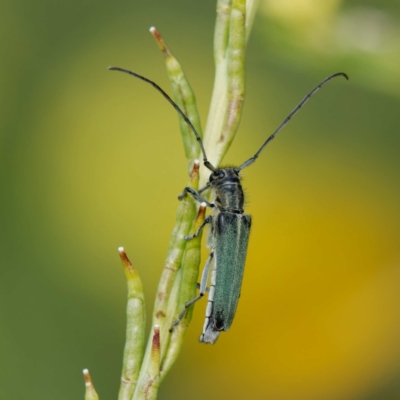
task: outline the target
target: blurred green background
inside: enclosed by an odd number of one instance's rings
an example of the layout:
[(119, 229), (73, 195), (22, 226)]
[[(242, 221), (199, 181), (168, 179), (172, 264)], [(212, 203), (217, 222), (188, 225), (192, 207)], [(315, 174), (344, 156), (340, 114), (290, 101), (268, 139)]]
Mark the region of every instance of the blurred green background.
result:
[[(310, 89), (331, 73), (343, 70), (350, 75), (350, 82), (338, 78), (317, 94), (244, 175), (253, 223), (241, 300), (233, 327), (212, 347), (198, 343), (206, 302), (198, 305), (179, 360), (160, 390), (160, 399), (198, 399), (347, 400), (400, 399), (400, 156), (399, 113), (400, 103), (400, 3), (396, 0), (261, 0), (247, 59), (247, 94), (241, 128), (225, 162), (238, 164), (248, 158)], [(1, 173), (0, 220), (0, 399), (83, 399), (82, 368), (89, 368), (102, 399), (117, 398), (125, 329), (125, 279), (116, 248), (123, 245), (144, 281), (149, 313), (175, 218), (176, 198), (186, 180), (186, 166), (175, 112), (158, 93), (137, 80), (105, 70), (111, 64), (141, 72), (170, 91), (162, 56), (147, 28), (155, 24), (182, 64), (195, 91), (204, 127), (213, 83), (212, 39), (215, 16), (215, 0), (189, 1), (177, 0), (117, 1), (95, 0), (49, 1), (1, 0), (0, 20), (1, 116), (0, 143)]]

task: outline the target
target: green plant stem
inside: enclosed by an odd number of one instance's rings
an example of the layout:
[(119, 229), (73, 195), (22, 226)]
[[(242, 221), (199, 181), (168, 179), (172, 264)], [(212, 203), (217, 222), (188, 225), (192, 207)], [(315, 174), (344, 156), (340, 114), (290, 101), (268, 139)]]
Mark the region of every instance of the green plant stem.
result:
[[(156, 400), (159, 386), (178, 356), (193, 312), (193, 306), (189, 307), (183, 318), (171, 334), (169, 330), (172, 323), (183, 309), (186, 302), (195, 297), (200, 261), (201, 235), (187, 242), (183, 237), (195, 232), (205, 219), (205, 207), (196, 205), (191, 196), (185, 196), (179, 204), (176, 216), (176, 220), (158, 287), (152, 315), (152, 331), (144, 351), (144, 326), (145, 322), (143, 288), (139, 277), (123, 250), (120, 254), (126, 273), (128, 284), (127, 331), (119, 400)], [(235, 136), (240, 121), (245, 91), (245, 49), (259, 0), (217, 0), (217, 16), (214, 39), (215, 81), (204, 138), (204, 146), (209, 160), (217, 168)], [(161, 50), (166, 62), (167, 72), (171, 82), (174, 100), (190, 120), (201, 136), (201, 127), (195, 97), (180, 64), (172, 54), (159, 33), (155, 28), (151, 28), (151, 32)], [(188, 161), (189, 179), (187, 185), (197, 190), (199, 186), (203, 187), (210, 174), (197, 160), (200, 154), (200, 148), (193, 133), (187, 124), (179, 117), (180, 127), (186, 156)], [(85, 400), (99, 400), (88, 374)]]
[(247, 0), (246, 3), (246, 42), (248, 41), (252, 28), (256, 14), (258, 8), (259, 2), (259, 0)]
[[(214, 38), (215, 80), (204, 137), (204, 144), (208, 158), (214, 166), (218, 166), (229, 148), (236, 133), (240, 121), (245, 91), (245, 49), (259, 0), (217, 0), (217, 20)], [(207, 170), (203, 167), (200, 171), (200, 186), (204, 185), (208, 177)]]
[(123, 248), (118, 249), (127, 280), (128, 293), (127, 310), (126, 342), (124, 350), (123, 364), (120, 389), (119, 393), (118, 400), (130, 400), (134, 391), (136, 385), (142, 362), (144, 349), (145, 331), (145, 312), (143, 288), (141, 280), (137, 271), (128, 258)]
[[(153, 311), (152, 326), (158, 326), (160, 334), (160, 356), (162, 360), (166, 351), (171, 336), (169, 330), (173, 321), (175, 310), (171, 312), (169, 304), (175, 304), (176, 307), (178, 292), (178, 286), (173, 290), (174, 283), (177, 277), (177, 273), (182, 264), (182, 260), (187, 243), (183, 238), (190, 233), (193, 218), (196, 214), (196, 206), (192, 198), (186, 196), (179, 204), (177, 213), (176, 222), (171, 239), (163, 271), (160, 279)], [(158, 383), (157, 381), (149, 381), (148, 371), (152, 364), (152, 356), (153, 340), (151, 335), (147, 346), (133, 399), (151, 399), (146, 395), (154, 395), (154, 391), (143, 390), (146, 385)], [(187, 185), (197, 189), (199, 177), (198, 175), (199, 165), (194, 163), (193, 169)]]
[(134, 393), (134, 399), (140, 399), (153, 400), (157, 398), (157, 394), (160, 381), (160, 335), (160, 328), (158, 325), (154, 325), (151, 337), (150, 344), (150, 353), (149, 362), (141, 380), (139, 381)]
[[(188, 241), (182, 263), (182, 267), (179, 271), (180, 279), (177, 279), (176, 284), (179, 289), (178, 301), (170, 308), (175, 308), (173, 315), (175, 321), (186, 305), (185, 304), (196, 296), (196, 286), (199, 272), (200, 260), (201, 240), (202, 234), (200, 233), (197, 237)], [(162, 381), (168, 372), (177, 358), (185, 336), (188, 327), (192, 318), (194, 304), (187, 311), (184, 317), (174, 329), (170, 336), (169, 344), (160, 369), (161, 377)], [(206, 206), (200, 206), (191, 230), (189, 234), (193, 234), (202, 224), (205, 218)]]
[[(174, 56), (162, 37), (155, 27), (151, 27), (150, 31), (157, 43), (164, 57), (169, 78), (171, 83), (173, 96), (175, 102), (189, 119), (195, 128), (198, 134), (202, 137), (202, 132), (199, 114), (196, 103), (196, 99), (193, 91), (178, 60)], [(200, 150), (197, 142), (191, 129), (183, 119), (179, 117), (180, 130), (187, 160), (189, 174), (192, 169), (194, 161), (199, 158)]]

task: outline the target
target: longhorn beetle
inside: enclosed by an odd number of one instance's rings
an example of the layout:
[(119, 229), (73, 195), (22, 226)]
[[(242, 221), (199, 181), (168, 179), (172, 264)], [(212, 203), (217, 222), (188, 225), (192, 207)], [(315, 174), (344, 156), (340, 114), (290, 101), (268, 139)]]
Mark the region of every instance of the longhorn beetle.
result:
[[(205, 204), (214, 210), (214, 214), (206, 217), (203, 223), (193, 235), (184, 237), (187, 241), (197, 236), (207, 224), (211, 225), (208, 245), (211, 251), (202, 273), (199, 295), (187, 302), (177, 320), (173, 322), (170, 333), (185, 315), (187, 308), (203, 297), (207, 289), (207, 284), (210, 267), (213, 262), (207, 308), (203, 330), (200, 338), (201, 342), (213, 344), (218, 338), (221, 331), (228, 331), (233, 321), (240, 295), (251, 222), (251, 216), (244, 213), (244, 195), (240, 180), (240, 171), (255, 162), (259, 155), (278, 133), (311, 97), (316, 92), (325, 84), (334, 78), (340, 76), (348, 79), (348, 75), (342, 72), (333, 74), (324, 80), (309, 93), (303, 99), (268, 138), (254, 155), (238, 167), (215, 168), (207, 158), (203, 143), (193, 124), (169, 95), (154, 82), (134, 72), (117, 67), (109, 67), (109, 70), (115, 70), (129, 74), (150, 84), (162, 94), (189, 126), (199, 144), (203, 157), (204, 166), (211, 171), (209, 180), (205, 186), (197, 191), (190, 187), (185, 187), (182, 194), (177, 198), (181, 199), (188, 193), (197, 201)], [(209, 189), (213, 191), (215, 202), (209, 202), (200, 194)]]

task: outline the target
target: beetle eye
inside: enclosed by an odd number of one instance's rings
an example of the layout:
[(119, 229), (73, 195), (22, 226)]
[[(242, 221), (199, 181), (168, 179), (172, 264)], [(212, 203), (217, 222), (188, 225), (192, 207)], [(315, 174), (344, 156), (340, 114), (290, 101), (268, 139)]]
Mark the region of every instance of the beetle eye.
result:
[(219, 175), (217, 171), (214, 172), (210, 175), (209, 180), (212, 181), (218, 178)]
[(225, 174), (223, 171), (219, 171), (218, 178), (222, 178), (226, 175)]

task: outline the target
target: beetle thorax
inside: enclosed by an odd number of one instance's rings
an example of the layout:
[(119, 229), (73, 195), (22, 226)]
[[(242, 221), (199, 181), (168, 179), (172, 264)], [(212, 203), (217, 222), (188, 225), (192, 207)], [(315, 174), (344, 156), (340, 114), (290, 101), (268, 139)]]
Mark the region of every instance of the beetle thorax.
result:
[(222, 168), (211, 174), (210, 179), (210, 184), (215, 193), (215, 204), (219, 210), (240, 214), (244, 212), (244, 193), (240, 182), (239, 171), (235, 168)]

